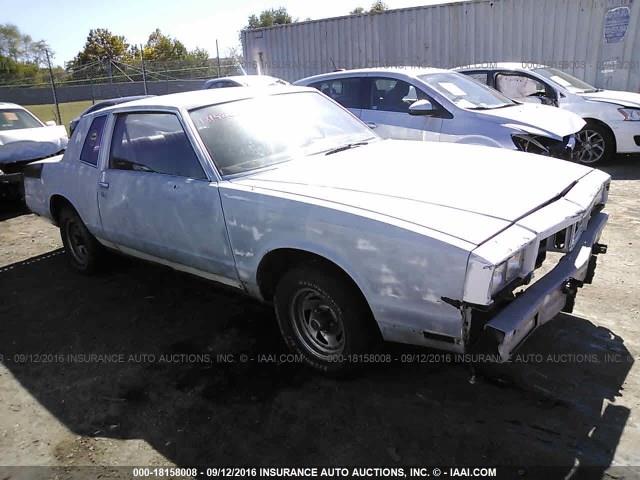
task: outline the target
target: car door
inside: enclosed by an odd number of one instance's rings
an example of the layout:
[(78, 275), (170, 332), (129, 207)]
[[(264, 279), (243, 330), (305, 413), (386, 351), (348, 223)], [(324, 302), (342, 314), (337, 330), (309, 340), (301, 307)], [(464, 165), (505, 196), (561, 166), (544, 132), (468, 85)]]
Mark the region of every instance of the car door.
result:
[(350, 77), (346, 78), (338, 78), (328, 79), (308, 85), (317, 89), (334, 100), (353, 113), (355, 116), (360, 117), (365, 96), (365, 77)]
[(368, 77), (367, 96), (360, 118), (379, 135), (385, 138), (390, 138), (408, 140), (420, 140), (439, 141), (442, 124), (442, 119), (435, 116), (414, 116), (409, 114), (409, 105), (420, 99), (426, 99), (437, 105), (428, 95), (418, 88), (402, 80), (389, 77)]
[(216, 280), (234, 283), (237, 279), (234, 262), (226, 230), (217, 183), (209, 181), (190, 140), (177, 114), (172, 112), (131, 112), (115, 114), (108, 158), (99, 183), (98, 203), (104, 238), (122, 251), (171, 265), (191, 268), (203, 273), (213, 274)]

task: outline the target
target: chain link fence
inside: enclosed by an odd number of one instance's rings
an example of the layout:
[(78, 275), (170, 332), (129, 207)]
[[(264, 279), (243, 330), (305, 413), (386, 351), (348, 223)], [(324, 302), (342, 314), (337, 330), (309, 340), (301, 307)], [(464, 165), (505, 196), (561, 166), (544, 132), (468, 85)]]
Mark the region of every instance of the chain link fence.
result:
[(38, 78), (24, 78), (8, 79), (0, 83), (0, 101), (9, 102), (25, 105), (55, 104), (57, 110), (59, 104), (82, 101), (95, 101), (103, 99), (144, 94), (159, 95), (200, 89), (206, 79), (232, 75), (241, 75), (245, 72), (240, 58), (214, 58), (198, 62), (191, 61), (149, 62), (140, 60), (125, 62), (109, 60), (96, 61), (77, 68), (57, 69), (46, 75), (46, 82), (40, 74)]

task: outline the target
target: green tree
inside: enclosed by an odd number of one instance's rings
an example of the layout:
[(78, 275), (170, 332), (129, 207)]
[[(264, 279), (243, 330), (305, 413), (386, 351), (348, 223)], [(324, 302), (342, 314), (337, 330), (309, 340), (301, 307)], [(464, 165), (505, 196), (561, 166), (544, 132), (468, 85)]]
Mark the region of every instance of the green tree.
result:
[(380, 13), (385, 11), (388, 10), (388, 6), (385, 4), (383, 0), (376, 0), (371, 6), (369, 12), (370, 13)]
[(108, 72), (112, 73), (112, 62), (126, 62), (132, 58), (130, 47), (124, 36), (119, 35), (115, 35), (107, 29), (99, 28), (90, 30), (83, 47), (74, 58), (67, 66), (68, 70), (72, 71), (74, 78), (87, 78)]
[(14, 24), (0, 24), (0, 80), (4, 83), (10, 82), (17, 84), (24, 83), (28, 84), (41, 83), (46, 79), (47, 71), (42, 68), (46, 63), (46, 51), (48, 47), (44, 41), (34, 41), (31, 36), (24, 34)]
[(206, 61), (208, 58), (208, 51), (199, 48), (189, 51), (182, 42), (163, 33), (158, 28), (150, 34), (144, 48), (144, 56), (151, 61), (163, 62), (180, 60), (193, 62)]
[(293, 20), (291, 16), (283, 6), (279, 8), (273, 8), (262, 11), (259, 16), (253, 15), (249, 16), (248, 20), (248, 24), (244, 29), (253, 29), (293, 23)]
[(350, 12), (350, 15), (363, 14), (364, 12), (364, 8), (359, 6), (355, 8)]

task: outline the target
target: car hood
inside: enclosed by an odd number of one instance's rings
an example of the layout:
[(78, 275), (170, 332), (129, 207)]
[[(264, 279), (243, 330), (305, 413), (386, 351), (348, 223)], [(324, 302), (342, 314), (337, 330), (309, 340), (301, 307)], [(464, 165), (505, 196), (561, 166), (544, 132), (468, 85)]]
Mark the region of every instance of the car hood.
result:
[(64, 126), (46, 126), (35, 128), (0, 131), (0, 164), (4, 164), (34, 160), (46, 157), (57, 153), (66, 148), (68, 139)]
[(544, 105), (530, 104), (526, 103), (521, 105), (477, 112), (483, 115), (492, 117), (501, 123), (535, 135), (543, 135), (560, 140), (567, 136), (575, 133), (581, 130), (586, 124), (582, 118), (571, 112)]
[(332, 202), (332, 208), (350, 207), (400, 220), (441, 232), (477, 245), (504, 229), (523, 216), (545, 204), (567, 190), (574, 183), (592, 170), (580, 165), (542, 156), (489, 147), (442, 143), (384, 140), (331, 155), (319, 155), (302, 158), (278, 165), (272, 169), (237, 178), (231, 181), (246, 186), (306, 197), (311, 201)]
[(609, 103), (620, 105), (625, 107), (640, 108), (640, 94), (631, 92), (606, 90), (602, 90), (604, 91), (577, 94), (581, 97), (587, 100)]

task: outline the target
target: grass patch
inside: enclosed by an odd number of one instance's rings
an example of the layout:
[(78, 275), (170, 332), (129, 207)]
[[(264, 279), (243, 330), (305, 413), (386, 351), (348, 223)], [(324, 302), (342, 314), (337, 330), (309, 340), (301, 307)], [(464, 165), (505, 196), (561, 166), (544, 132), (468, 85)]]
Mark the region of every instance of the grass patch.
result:
[[(62, 119), (62, 124), (66, 127), (68, 132), (69, 122), (76, 117), (86, 109), (92, 105), (92, 101), (88, 100), (86, 101), (82, 101), (63, 103), (59, 103), (60, 112)], [(29, 105), (24, 107), (34, 114), (42, 121), (56, 120), (56, 110), (54, 104), (45, 104), (41, 105)]]

